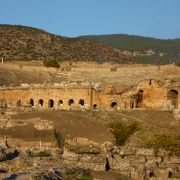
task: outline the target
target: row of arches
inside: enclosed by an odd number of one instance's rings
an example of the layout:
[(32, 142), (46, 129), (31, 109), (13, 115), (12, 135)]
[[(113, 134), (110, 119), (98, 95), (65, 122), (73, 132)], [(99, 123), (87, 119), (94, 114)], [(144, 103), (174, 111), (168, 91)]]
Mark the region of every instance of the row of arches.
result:
[[(49, 99), (48, 104), (48, 108), (53, 108), (55, 103), (54, 104), (54, 100), (53, 99)], [(111, 108), (113, 109), (117, 109), (117, 102), (112, 102), (110, 105)], [(38, 105), (42, 107), (44, 106), (44, 101), (43, 99), (39, 99), (38, 101)], [(85, 104), (85, 103), (84, 99), (80, 99), (78, 102), (78, 103), (80, 106), (84, 106)], [(73, 99), (69, 99), (68, 102), (68, 106), (72, 106), (74, 104), (74, 100)], [(35, 100), (31, 99), (30, 98), (29, 103), (32, 107), (33, 106), (35, 105), (34, 101)], [(22, 106), (21, 101), (22, 100), (18, 100), (17, 103), (17, 107), (21, 107)], [(59, 100), (58, 102), (58, 106), (62, 106), (64, 102), (62, 101), (64, 100)], [(97, 109), (97, 104), (93, 104), (92, 107), (93, 109)]]
[[(168, 91), (167, 90), (166, 101), (166, 105), (170, 107), (177, 108), (178, 108), (178, 98), (179, 94), (177, 90), (173, 89), (172, 89)], [(130, 101), (130, 108), (140, 108), (144, 106), (144, 92), (143, 90), (139, 90), (135, 98)], [(49, 108), (53, 108), (55, 104), (54, 100), (53, 99), (49, 99), (48, 102), (48, 106)], [(110, 108), (115, 109), (117, 109), (118, 105), (117, 102), (114, 101), (110, 103)], [(67, 103), (68, 106), (72, 106), (75, 102), (74, 99), (69, 99)], [(84, 99), (79, 99), (78, 103), (80, 106), (84, 106), (85, 104), (85, 103)], [(39, 99), (38, 101), (38, 105), (40, 106), (44, 106), (44, 101), (43, 99)], [(63, 106), (64, 103), (63, 100), (59, 100), (58, 103), (58, 107)], [(32, 107), (33, 106), (35, 105), (34, 100), (30, 98), (29, 103)], [(22, 100), (18, 100), (17, 102), (17, 106), (19, 107), (22, 106), (21, 101)], [(97, 109), (97, 104), (93, 104), (92, 107), (93, 109)], [(128, 106), (127, 107), (128, 109)]]
[[(55, 107), (54, 106), (54, 100), (53, 99), (49, 99), (48, 103), (48, 107), (51, 108)], [(38, 105), (40, 106), (44, 106), (44, 100), (43, 99), (39, 99), (38, 101)], [(68, 106), (72, 106), (74, 104), (74, 100), (73, 99), (69, 99), (68, 102)], [(85, 104), (85, 103), (84, 99), (80, 99), (78, 102), (79, 105), (84, 106)], [(59, 100), (58, 102), (58, 106), (62, 106), (64, 102), (62, 101), (64, 100)], [(32, 99), (31, 98), (29, 104), (32, 106), (36, 105), (34, 104), (34, 100)], [(19, 101), (20, 101), (19, 99), (18, 104), (19, 105), (20, 105)]]

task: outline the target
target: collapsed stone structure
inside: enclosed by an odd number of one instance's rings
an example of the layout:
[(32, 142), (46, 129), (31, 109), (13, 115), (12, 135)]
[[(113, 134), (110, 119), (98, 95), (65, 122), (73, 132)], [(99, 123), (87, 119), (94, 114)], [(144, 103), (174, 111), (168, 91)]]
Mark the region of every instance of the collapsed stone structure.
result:
[(170, 83), (163, 83), (158, 81), (154, 79), (149, 79), (141, 82), (137, 85), (125, 92), (120, 92), (114, 87), (104, 87), (99, 84), (92, 85), (88, 84), (84, 84), (78, 85), (76, 83), (66, 84), (62, 84), (56, 83), (52, 86), (53, 85), (39, 85), (35, 84), (33, 85), (23, 84), (18, 87), (0, 87), (0, 108), (21, 108), (32, 107), (35, 109), (53, 109), (57, 110), (78, 109), (107, 109), (105, 110), (115, 109), (119, 110), (124, 109), (142, 108), (153, 109), (173, 109), (178, 108), (179, 104), (179, 95), (180, 87), (173, 85), (169, 82)]

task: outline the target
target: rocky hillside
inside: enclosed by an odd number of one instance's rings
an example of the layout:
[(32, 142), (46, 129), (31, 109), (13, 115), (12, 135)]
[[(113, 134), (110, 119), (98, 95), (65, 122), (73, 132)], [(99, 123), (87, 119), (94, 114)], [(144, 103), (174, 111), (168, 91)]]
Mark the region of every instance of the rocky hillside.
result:
[(100, 35), (84, 36), (82, 37), (91, 40), (95, 41), (94, 42), (103, 44), (121, 50), (123, 54), (134, 58), (135, 61), (141, 63), (155, 63), (159, 62), (164, 64), (180, 60), (180, 39), (171, 39), (165, 40), (146, 37), (130, 35), (120, 34), (115, 34), (111, 35)]
[(72, 61), (80, 61), (78, 60), (87, 61), (98, 61), (102, 62), (111, 61), (127, 63), (131, 60), (124, 55), (117, 49), (100, 44), (98, 44), (90, 40), (82, 38), (69, 38), (55, 35), (35, 28), (22, 26), (12, 25), (0, 25), (0, 57), (4, 57), (7, 60), (38, 60), (51, 59), (55, 59), (59, 61), (67, 60)]

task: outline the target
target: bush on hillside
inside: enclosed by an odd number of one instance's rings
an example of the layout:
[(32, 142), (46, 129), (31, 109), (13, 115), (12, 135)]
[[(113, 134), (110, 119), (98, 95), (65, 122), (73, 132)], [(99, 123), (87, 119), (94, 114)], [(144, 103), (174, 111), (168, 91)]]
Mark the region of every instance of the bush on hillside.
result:
[(180, 60), (179, 60), (175, 62), (175, 65), (179, 67), (180, 67)]
[(59, 65), (57, 60), (44, 60), (43, 63), (45, 67), (51, 67), (58, 68), (61, 66)]
[(120, 145), (122, 145), (127, 141), (130, 136), (131, 135), (138, 130), (139, 130), (139, 126), (135, 123), (126, 124), (119, 122), (112, 122), (110, 125), (110, 126), (112, 130), (112, 132), (115, 138), (115, 141), (116, 145), (122, 146)]
[(169, 135), (163, 134), (157, 134), (155, 135), (150, 139), (146, 141), (144, 141), (142, 146), (146, 148), (161, 148), (169, 151), (173, 151), (180, 152), (180, 137), (173, 137)]

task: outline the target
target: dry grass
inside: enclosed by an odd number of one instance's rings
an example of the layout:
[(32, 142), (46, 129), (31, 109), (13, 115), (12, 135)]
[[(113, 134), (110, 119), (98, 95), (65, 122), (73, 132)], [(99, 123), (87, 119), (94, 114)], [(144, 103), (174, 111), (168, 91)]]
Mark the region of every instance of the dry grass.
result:
[[(50, 69), (45, 69), (41, 63), (42, 62), (28, 61), (30, 62), (25, 61), (19, 62), (15, 61), (10, 63), (5, 63), (4, 65), (0, 65), (0, 75), (1, 73), (0, 79), (3, 84), (8, 84), (8, 79), (12, 79), (15, 85), (16, 84), (33, 82), (33, 78), (35, 83), (50, 82), (63, 82), (61, 81), (70, 82), (82, 82), (97, 83), (101, 83), (107, 85), (115, 85), (120, 91), (124, 89), (128, 89), (133, 86), (137, 84), (141, 81), (150, 78), (154, 78), (163, 81), (167, 79), (172, 79), (175, 81), (180, 81), (180, 68), (176, 66), (172, 65), (162, 65), (159, 71), (157, 66), (153, 65), (142, 65), (134, 64), (130, 65), (120, 64), (110, 64), (106, 63), (104, 64), (88, 63), (82, 62), (74, 63), (70, 66), (65, 62), (61, 64), (61, 68), (57, 71), (58, 70), (52, 68)], [(54, 78), (49, 79), (49, 72), (54, 73)], [(29, 82), (26, 74), (30, 74), (28, 76), (32, 78)], [(61, 71), (63, 69), (70, 68), (70, 71)], [(27, 78), (19, 78), (17, 74), (23, 75), (21, 76)], [(3, 75), (6, 70), (6, 77), (10, 76), (6, 79)], [(111, 71), (112, 68), (116, 68), (116, 71)], [(44, 76), (39, 77), (39, 72)], [(19, 69), (20, 66), (23, 66), (23, 69)]]
[[(59, 70), (52, 68), (44, 68), (40, 61), (37, 62), (33, 61), (23, 61), (19, 62), (15, 61), (7, 64), (7, 61), (4, 65), (0, 64), (0, 85), (8, 85), (12, 84), (19, 85), (23, 83), (31, 84), (36, 83), (59, 83), (64, 82), (66, 83), (77, 82), (100, 83), (106, 86), (115, 86), (117, 93), (121, 93), (126, 91), (130, 89), (141, 81), (146, 80), (144, 79), (154, 78), (163, 82), (167, 80), (167, 79), (171, 79), (173, 83), (172, 86), (180, 86), (180, 67), (172, 65), (162, 65), (158, 71), (158, 66), (154, 65), (146, 65), (134, 64), (130, 65), (124, 64), (107, 64), (109, 63), (102, 64), (82, 62), (74, 63), (74, 62), (69, 66), (67, 62), (63, 62)], [(116, 71), (111, 71), (112, 68), (116, 68)], [(20, 66), (23, 66), (23, 69), (19, 69)]]

